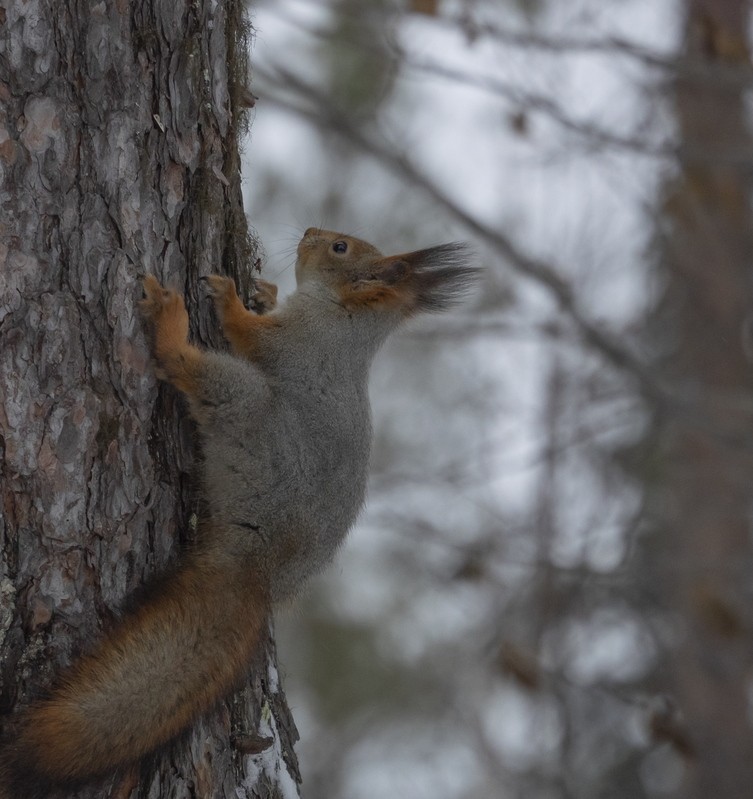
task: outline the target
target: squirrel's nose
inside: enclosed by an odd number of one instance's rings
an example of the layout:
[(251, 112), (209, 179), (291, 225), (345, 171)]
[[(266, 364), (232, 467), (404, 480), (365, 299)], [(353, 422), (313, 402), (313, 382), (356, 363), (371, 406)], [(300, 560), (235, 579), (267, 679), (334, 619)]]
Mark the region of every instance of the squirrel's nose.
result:
[(307, 229), (306, 230), (303, 235), (303, 238), (307, 238), (315, 236), (319, 234), (319, 229), (317, 228), (311, 227)]

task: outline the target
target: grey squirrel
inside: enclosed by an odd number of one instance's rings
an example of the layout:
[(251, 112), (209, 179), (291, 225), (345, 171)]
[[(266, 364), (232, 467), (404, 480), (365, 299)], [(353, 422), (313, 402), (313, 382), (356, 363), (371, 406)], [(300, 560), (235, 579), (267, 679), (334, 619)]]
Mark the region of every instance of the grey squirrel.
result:
[[(387, 258), (365, 241), (331, 231), (309, 228), (297, 247), (296, 290), (281, 308), (258, 314), (245, 310), (230, 279), (215, 275), (206, 278), (232, 354), (202, 350), (188, 342), (188, 317), (182, 297), (150, 276), (144, 279), (143, 313), (153, 327), (153, 349), (159, 375), (183, 392), (197, 425), (204, 454), (201, 481), (209, 516), (196, 545), (152, 595), (64, 674), (47, 699), (30, 707), (22, 716), (16, 737), (0, 754), (0, 798), (31, 797), (52, 786), (76, 784), (137, 760), (172, 739), (235, 687), (244, 676), (272, 604), (295, 594), (306, 579), (330, 561), (364, 502), (371, 434), (367, 381), (371, 360), (384, 340), (402, 321), (421, 311), (441, 311), (463, 295), (477, 276), (465, 244), (453, 243)], [(274, 307), (277, 289), (260, 281), (262, 306)]]

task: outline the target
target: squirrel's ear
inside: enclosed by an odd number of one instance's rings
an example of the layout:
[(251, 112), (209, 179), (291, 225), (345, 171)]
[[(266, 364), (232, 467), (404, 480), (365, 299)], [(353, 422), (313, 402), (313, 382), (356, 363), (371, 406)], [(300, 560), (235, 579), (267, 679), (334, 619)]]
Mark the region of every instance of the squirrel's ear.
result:
[(471, 264), (472, 254), (469, 246), (461, 241), (405, 254), (381, 258), (372, 264), (367, 275), (347, 286), (340, 296), (345, 307), (369, 307), (399, 310), (408, 315), (416, 312), (443, 310), (459, 302), (475, 283), (480, 270)]
[(341, 300), (344, 306), (349, 309), (363, 308), (398, 309), (406, 305), (406, 298), (405, 293), (401, 285), (408, 273), (409, 267), (406, 261), (400, 256), (381, 258), (372, 264), (366, 275), (344, 287), (341, 291)]
[(409, 269), (409, 263), (400, 256), (396, 256), (381, 259), (377, 264), (374, 278), (388, 285), (393, 285), (399, 283), (408, 275)]
[(403, 297), (406, 313), (441, 311), (461, 301), (477, 280), (480, 270), (472, 264), (473, 256), (471, 248), (465, 242), (455, 242), (384, 259), (386, 280), (398, 290)]

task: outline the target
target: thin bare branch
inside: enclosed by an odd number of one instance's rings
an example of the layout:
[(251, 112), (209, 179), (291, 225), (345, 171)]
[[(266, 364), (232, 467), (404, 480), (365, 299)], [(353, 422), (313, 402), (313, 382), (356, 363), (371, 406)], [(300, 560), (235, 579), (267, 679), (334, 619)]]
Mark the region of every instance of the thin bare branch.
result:
[(636, 136), (624, 136), (597, 125), (590, 121), (575, 119), (568, 115), (558, 103), (546, 96), (527, 91), (494, 77), (486, 75), (474, 75), (430, 61), (420, 61), (404, 54), (402, 63), (409, 69), (422, 74), (427, 74), (487, 91), (512, 103), (522, 109), (535, 111), (545, 115), (562, 128), (601, 147), (610, 147), (650, 156), (663, 158), (675, 156), (678, 151), (677, 144), (669, 140), (662, 142), (655, 142)]

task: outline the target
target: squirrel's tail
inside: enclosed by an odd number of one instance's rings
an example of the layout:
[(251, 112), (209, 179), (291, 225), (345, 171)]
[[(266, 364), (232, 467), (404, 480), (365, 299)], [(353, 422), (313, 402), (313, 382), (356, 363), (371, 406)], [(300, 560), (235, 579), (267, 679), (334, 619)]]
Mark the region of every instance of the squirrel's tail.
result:
[(262, 588), (252, 583), (252, 570), (242, 573), (237, 563), (220, 569), (194, 554), (186, 563), (90, 653), (75, 664), (47, 699), (31, 707), (22, 719), (19, 733), (0, 758), (0, 796), (31, 796), (40, 787), (78, 783), (124, 764), (135, 761), (172, 739), (234, 686), (244, 674), (265, 623), (268, 608)]

